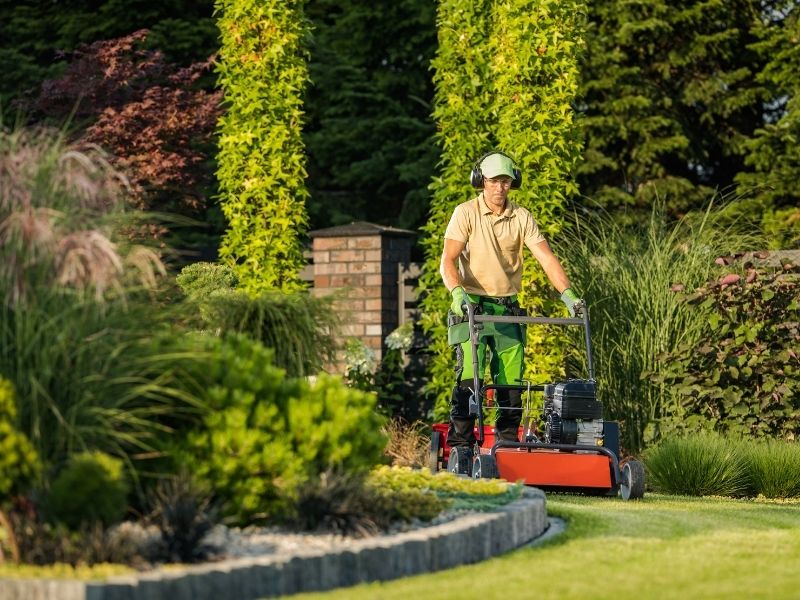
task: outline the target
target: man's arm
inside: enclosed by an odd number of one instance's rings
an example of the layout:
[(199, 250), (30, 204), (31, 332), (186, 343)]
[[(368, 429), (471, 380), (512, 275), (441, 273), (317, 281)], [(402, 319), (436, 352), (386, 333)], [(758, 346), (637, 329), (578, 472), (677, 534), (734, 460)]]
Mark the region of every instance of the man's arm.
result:
[(545, 273), (552, 284), (560, 294), (570, 287), (570, 282), (559, 260), (553, 253), (547, 241), (544, 240), (531, 247), (532, 253), (541, 265)]
[(444, 247), (440, 265), (440, 273), (445, 286), (450, 292), (454, 288), (461, 285), (461, 279), (456, 262), (467, 244), (451, 239), (445, 238)]

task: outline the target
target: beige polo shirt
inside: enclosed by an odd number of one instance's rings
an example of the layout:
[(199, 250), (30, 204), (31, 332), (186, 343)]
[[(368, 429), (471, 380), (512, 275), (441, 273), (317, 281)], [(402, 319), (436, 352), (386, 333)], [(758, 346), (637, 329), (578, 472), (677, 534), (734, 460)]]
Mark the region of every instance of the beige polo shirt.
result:
[(523, 264), (523, 244), (532, 250), (535, 245), (545, 240), (530, 212), (526, 209), (508, 200), (504, 212), (496, 216), (483, 200), (483, 193), (476, 198), (456, 207), (445, 232), (445, 238), (465, 243), (466, 247), (459, 257), (459, 267), (463, 287), (467, 293), (489, 296), (509, 296), (520, 292)]

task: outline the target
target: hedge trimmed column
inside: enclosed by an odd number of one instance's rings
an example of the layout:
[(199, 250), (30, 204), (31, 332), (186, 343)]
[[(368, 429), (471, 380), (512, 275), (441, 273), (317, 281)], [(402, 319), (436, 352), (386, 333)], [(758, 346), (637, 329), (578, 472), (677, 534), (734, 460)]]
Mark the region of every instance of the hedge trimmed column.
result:
[(224, 92), (226, 113), (219, 121), (218, 175), (222, 210), (228, 221), (228, 228), (220, 248), (220, 258), (236, 270), (242, 288), (253, 294), (268, 289), (292, 290), (303, 287), (297, 275), (304, 265), (300, 236), (308, 222), (305, 204), (307, 198), (305, 161), (301, 133), (303, 123), (302, 96), (308, 80), (308, 42), (310, 26), (303, 13), (303, 2), (296, 0), (217, 0), (215, 5), (221, 37), (218, 81)]
[[(453, 384), (452, 352), (446, 343), (445, 315), (450, 300), (438, 274), (445, 227), (455, 206), (477, 194), (469, 185), (469, 173), (475, 159), (491, 147), (507, 152), (515, 158), (525, 177), (522, 189), (511, 194), (511, 200), (531, 210), (545, 233), (551, 237), (560, 230), (562, 209), (567, 197), (578, 192), (570, 175), (582, 149), (571, 106), (577, 89), (577, 67), (585, 3), (581, 0), (441, 0), (438, 11), (439, 49), (433, 64), (436, 89), (434, 115), (439, 129), (438, 140), (443, 149), (441, 176), (434, 180), (431, 212), (423, 244), (427, 255), (419, 290), (423, 293), (423, 327), (431, 335), (433, 356), (429, 391), (437, 396), (436, 418), (445, 419), (448, 411), (447, 400)], [(530, 327), (526, 373), (541, 381), (563, 374), (563, 343)], [(540, 313), (552, 314), (561, 310), (541, 269), (528, 258), (523, 280), (522, 303)]]

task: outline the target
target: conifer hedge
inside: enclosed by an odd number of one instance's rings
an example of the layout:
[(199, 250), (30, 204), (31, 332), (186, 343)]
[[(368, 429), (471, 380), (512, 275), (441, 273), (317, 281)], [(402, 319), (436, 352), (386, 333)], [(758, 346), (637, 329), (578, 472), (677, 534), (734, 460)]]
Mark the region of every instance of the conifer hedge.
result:
[(217, 0), (215, 5), (221, 37), (218, 72), (220, 85), (225, 95), (226, 114), (219, 121), (218, 175), (221, 205), (228, 222), (228, 229), (220, 247), (220, 258), (235, 268), (242, 288), (252, 294), (268, 289), (298, 289), (301, 285), (297, 276), (304, 263), (300, 236), (308, 226), (305, 202), (307, 198), (305, 161), (301, 132), (303, 122), (302, 95), (308, 80), (307, 62), (310, 27), (303, 11), (303, 1), (292, 0)]
[[(469, 183), (469, 172), (475, 160), (488, 149), (499, 149), (513, 156), (523, 173), (523, 185), (510, 196), (513, 201), (531, 210), (545, 234), (552, 239), (561, 228), (561, 211), (567, 198), (578, 192), (570, 174), (582, 150), (572, 106), (577, 87), (577, 62), (581, 46), (585, 3), (579, 0), (441, 0), (438, 11), (439, 50), (433, 64), (436, 90), (434, 115), (438, 128), (438, 140), (443, 150), (440, 174), (432, 183), (433, 197), (430, 219), (424, 228), (425, 267), (420, 286), (423, 293), (423, 325), (433, 340), (430, 392), (437, 396), (436, 418), (444, 418), (448, 411), (447, 400), (454, 381), (452, 350), (447, 346), (445, 316), (450, 299), (438, 273), (445, 227), (455, 206), (477, 195)], [(563, 345), (556, 337), (559, 333), (529, 327), (526, 375), (539, 382), (563, 374)], [(521, 297), (522, 304), (537, 313), (551, 315), (563, 310), (541, 268), (528, 256)]]

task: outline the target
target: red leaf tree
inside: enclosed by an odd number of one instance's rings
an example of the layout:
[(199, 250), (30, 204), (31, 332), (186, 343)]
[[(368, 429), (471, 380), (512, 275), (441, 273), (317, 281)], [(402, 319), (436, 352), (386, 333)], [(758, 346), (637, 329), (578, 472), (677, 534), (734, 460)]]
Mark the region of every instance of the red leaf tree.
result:
[[(134, 206), (146, 210), (173, 212), (194, 217), (202, 217), (213, 189), (214, 130), (221, 111), (222, 92), (214, 89), (210, 73), (214, 58), (182, 68), (167, 62), (160, 51), (144, 49), (142, 45), (148, 34), (147, 30), (141, 30), (124, 37), (82, 45), (65, 57), (69, 62), (62, 76), (45, 82), (31, 108), (43, 118), (64, 120), (73, 114), (80, 122), (79, 141), (98, 145), (110, 153), (112, 164), (126, 174), (130, 181)], [(153, 228), (154, 235), (164, 234), (164, 228)]]

